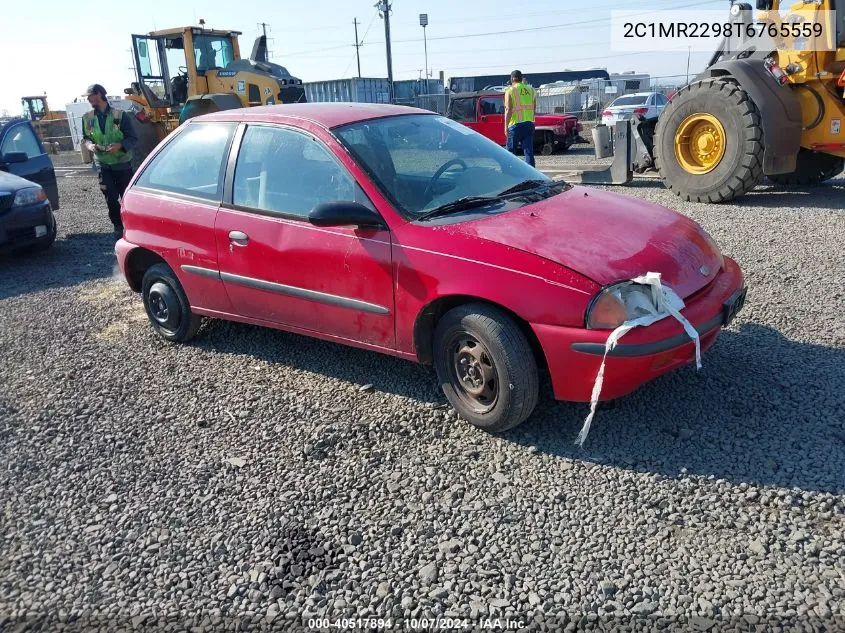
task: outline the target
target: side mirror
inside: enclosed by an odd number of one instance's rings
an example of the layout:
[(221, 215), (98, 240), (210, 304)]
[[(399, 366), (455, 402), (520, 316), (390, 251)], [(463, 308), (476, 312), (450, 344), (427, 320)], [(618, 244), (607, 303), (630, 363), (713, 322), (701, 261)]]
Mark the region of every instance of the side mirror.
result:
[(308, 217), (311, 224), (322, 227), (339, 226), (354, 226), (378, 229), (386, 228), (384, 221), (378, 213), (359, 203), (348, 201), (337, 201), (335, 202), (327, 202), (316, 205), (311, 211)]
[(28, 159), (28, 155), (24, 152), (15, 151), (13, 152), (9, 152), (2, 155), (2, 162), (6, 164), (21, 163), (25, 163)]

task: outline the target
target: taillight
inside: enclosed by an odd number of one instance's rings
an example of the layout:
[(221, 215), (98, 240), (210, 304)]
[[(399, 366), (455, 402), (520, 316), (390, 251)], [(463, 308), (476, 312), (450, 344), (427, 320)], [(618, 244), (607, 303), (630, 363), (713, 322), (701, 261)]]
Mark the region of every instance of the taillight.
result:
[(837, 83), (839, 87), (845, 87), (845, 70), (843, 70), (843, 71), (839, 78)]
[(647, 113), (649, 108), (645, 107), (640, 107), (635, 109), (634, 108), (633, 113), (636, 115), (643, 115)]
[(140, 111), (136, 113), (136, 119), (141, 122), (143, 122), (147, 120), (147, 116), (145, 111), (144, 110), (140, 110)]
[(612, 116), (612, 115), (611, 111), (607, 110), (606, 110), (602, 112), (602, 116), (608, 117)]

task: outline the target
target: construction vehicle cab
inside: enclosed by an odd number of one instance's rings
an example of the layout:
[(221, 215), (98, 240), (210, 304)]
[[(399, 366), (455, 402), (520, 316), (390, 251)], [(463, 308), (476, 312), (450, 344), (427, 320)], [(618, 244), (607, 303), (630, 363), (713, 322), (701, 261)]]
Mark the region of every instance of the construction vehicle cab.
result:
[(132, 36), (137, 81), (125, 91), (129, 98), (144, 106), (153, 122), (164, 122), (165, 133), (191, 117), (214, 111), (245, 107), (305, 101), (301, 80), (294, 77), (283, 67), (269, 62), (266, 51), (266, 37), (257, 38), (251, 59), (241, 59), (238, 37), (241, 33), (237, 31), (207, 29), (201, 26), (169, 29)]

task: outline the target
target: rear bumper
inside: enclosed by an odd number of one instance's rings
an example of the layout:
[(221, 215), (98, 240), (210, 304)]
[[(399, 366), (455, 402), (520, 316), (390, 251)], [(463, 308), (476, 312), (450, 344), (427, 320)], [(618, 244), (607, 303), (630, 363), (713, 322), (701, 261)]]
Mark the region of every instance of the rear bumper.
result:
[[(49, 200), (35, 204), (11, 209), (0, 214), (0, 252), (6, 252), (36, 245), (42, 242), (48, 242), (56, 231), (56, 222)], [(36, 227), (46, 227), (46, 232), (39, 237), (38, 232), (45, 230)]]
[[(601, 400), (610, 400), (629, 394), (642, 385), (672, 370), (695, 361), (695, 344), (675, 319), (668, 317), (650, 326), (633, 329), (621, 339), (618, 345), (608, 354)], [(543, 348), (550, 371), (555, 399), (589, 403), (594, 382), (604, 353), (605, 343), (610, 332), (535, 324), (531, 324)], [(715, 342), (721, 330), (742, 307), (745, 292), (743, 276), (737, 264), (726, 256), (725, 268), (709, 286), (687, 301), (682, 313), (698, 331), (702, 353), (708, 350)]]

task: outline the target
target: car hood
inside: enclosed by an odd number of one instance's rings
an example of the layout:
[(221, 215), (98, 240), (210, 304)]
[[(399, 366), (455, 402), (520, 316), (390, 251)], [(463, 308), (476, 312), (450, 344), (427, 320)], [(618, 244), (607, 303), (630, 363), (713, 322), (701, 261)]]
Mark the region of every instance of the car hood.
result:
[(573, 115), (559, 115), (537, 114), (535, 117), (535, 125), (552, 126), (561, 126), (574, 121), (578, 119)]
[(0, 171), (0, 191), (13, 192), (24, 188), (41, 186), (38, 184), (10, 173), (4, 171)]
[(452, 227), (468, 236), (506, 245), (560, 264), (602, 285), (628, 280), (648, 272), (660, 272), (664, 282), (684, 298), (703, 288), (717, 275), (722, 263), (722, 256), (715, 244), (697, 223), (683, 215), (658, 205), (622, 195), (579, 187), (574, 187), (551, 198), (507, 212), (457, 224)]

